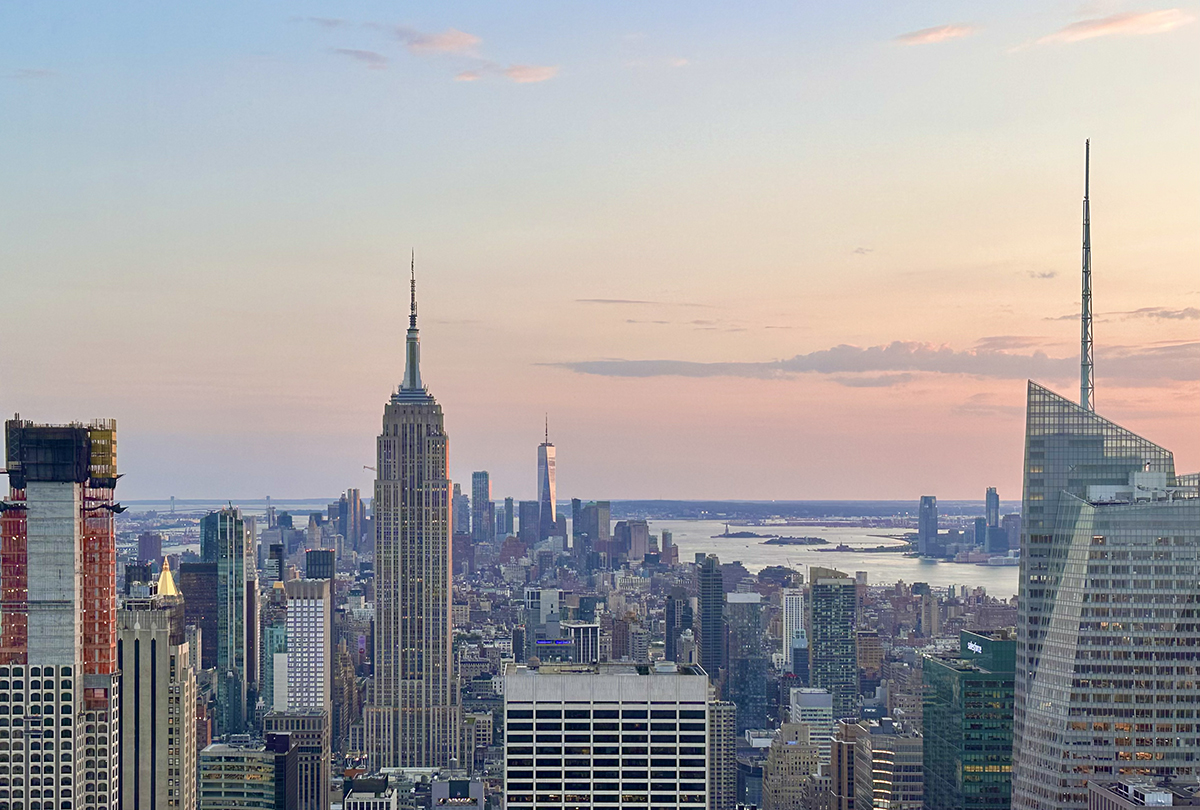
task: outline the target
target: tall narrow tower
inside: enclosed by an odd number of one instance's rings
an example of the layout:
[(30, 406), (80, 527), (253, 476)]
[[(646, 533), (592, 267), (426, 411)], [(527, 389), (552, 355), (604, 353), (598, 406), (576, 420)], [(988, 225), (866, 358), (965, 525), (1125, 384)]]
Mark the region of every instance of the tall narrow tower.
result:
[(1094, 392), (1093, 344), (1090, 224), (1089, 190), (1090, 172), (1090, 139), (1085, 144), (1085, 192), (1083, 200), (1082, 286), (1081, 307), (1081, 371), (1080, 406), (1090, 411), (1095, 411)]
[(555, 446), (548, 440), (548, 415), (547, 417), (544, 442), (538, 447), (538, 493), (540, 518), (539, 525), (539, 539), (544, 540), (553, 535), (557, 527), (556, 504), (556, 465)]
[(452, 569), (450, 506), (451, 484), (448, 478), (448, 437), (444, 428), (442, 409), (420, 380), (415, 271), (411, 281), (411, 299), (404, 380), (385, 406), (382, 430), (377, 442), (377, 475), (374, 492), (377, 600), (374, 701), (365, 711), (365, 736), (370, 769), (448, 766), (457, 753), (457, 718), (452, 696), (450, 573)]

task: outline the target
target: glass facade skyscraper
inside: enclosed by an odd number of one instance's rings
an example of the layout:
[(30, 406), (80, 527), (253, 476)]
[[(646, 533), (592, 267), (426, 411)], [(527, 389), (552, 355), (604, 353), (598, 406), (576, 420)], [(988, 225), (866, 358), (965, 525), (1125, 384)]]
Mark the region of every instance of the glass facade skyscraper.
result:
[(1200, 545), (1200, 509), (1195, 476), (1176, 477), (1172, 453), (1031, 382), (1028, 391), (1015, 692), (1013, 808), (1087, 808), (1087, 780), (1114, 780), (1129, 775), (1194, 778), (1196, 753), (1200, 750), (1195, 713), (1200, 697), (1196, 672), (1200, 627), (1197, 621), (1197, 550)]
[(973, 808), (1007, 808), (1010, 802), (1011, 776), (1015, 640), (1002, 636), (987, 636), (962, 630), (960, 637), (960, 649), (956, 654), (926, 657), (923, 663), (924, 700), (922, 713), (925, 805), (929, 807), (950, 810)]

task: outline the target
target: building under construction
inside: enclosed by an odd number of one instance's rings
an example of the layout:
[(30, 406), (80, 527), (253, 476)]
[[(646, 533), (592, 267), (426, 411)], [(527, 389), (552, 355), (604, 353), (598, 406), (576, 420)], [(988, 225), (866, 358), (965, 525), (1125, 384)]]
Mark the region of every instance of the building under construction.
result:
[[(0, 784), (0, 804), (25, 799), (44, 808), (109, 808), (115, 794), (119, 771), (119, 711), (115, 572), (114, 493), (117, 477), (115, 420), (41, 426), (16, 418), (5, 422), (5, 439), (9, 497), (0, 504), (0, 681), (11, 684), (11, 693), (0, 698), (11, 705), (0, 707), (0, 740), (10, 736), (40, 742), (12, 749), (12, 763), (21, 763), (30, 751), (40, 749), (41, 780), (31, 776), (27, 788)], [(71, 772), (71, 758), (90, 767)]]

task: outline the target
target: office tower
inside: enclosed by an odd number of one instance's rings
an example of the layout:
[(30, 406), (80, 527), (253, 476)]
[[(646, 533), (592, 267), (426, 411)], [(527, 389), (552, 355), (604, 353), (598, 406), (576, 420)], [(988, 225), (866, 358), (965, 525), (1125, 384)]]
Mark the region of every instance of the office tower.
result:
[(829, 691), (833, 697), (834, 718), (857, 717), (858, 674), (856, 640), (857, 588), (855, 581), (842, 572), (813, 566), (810, 570), (811, 588), (809, 625), (811, 629), (810, 640), (810, 681), (813, 687)]
[(217, 600), (217, 564), (213, 562), (181, 563), (177, 584), (184, 598), (186, 623), (197, 627), (201, 634), (202, 645), (200, 655), (202, 669), (214, 669), (217, 665), (218, 611)]
[(804, 622), (805, 615), (804, 600), (804, 594), (802, 589), (784, 589), (781, 593), (782, 623), (782, 636), (785, 665), (785, 671), (793, 672), (793, 647), (792, 642), (798, 632), (803, 632), (805, 627)]
[(810, 654), (806, 630), (802, 628), (795, 632), (791, 639), (790, 644), (791, 663), (790, 674), (794, 675), (801, 686), (807, 687), (810, 682)]
[(314, 709), (331, 711), (331, 657), (332, 651), (330, 582), (326, 579), (291, 580), (285, 584), (286, 599), (287, 655), (287, 706), (289, 711)]
[(650, 540), (648, 523), (644, 520), (629, 520), (624, 522), (626, 526), (629, 557), (631, 561), (642, 561), (649, 549)]
[(877, 721), (865, 721), (859, 724), (864, 731), (856, 738), (854, 771), (855, 783), (855, 808), (887, 808), (891, 810), (923, 810), (923, 753), (921, 736), (889, 718)]
[(267, 711), (277, 710), (284, 711), (287, 707), (287, 617), (285, 584), (281, 582), (273, 585), (263, 609), (261, 618), (260, 687), (259, 695)]
[(351, 725), (361, 722), (362, 708), (357, 683), (354, 660), (343, 637), (334, 653), (331, 678), (332, 682), (331, 746), (333, 752), (346, 753)]
[(150, 563), (126, 563), (124, 571), (124, 587), (123, 592), (125, 596), (130, 596), (140, 586), (147, 586), (154, 581)]
[(981, 517), (973, 519), (973, 543), (981, 549), (986, 548), (987, 542), (987, 532), (988, 528), (986, 518)]
[(461, 484), (455, 483), (453, 487), (452, 503), (453, 529), (453, 534), (471, 534), (471, 498), (462, 492)]
[(698, 574), (699, 599), (698, 604), (698, 639), (701, 664), (712, 682), (716, 683), (725, 665), (725, 632), (723, 616), (724, 594), (720, 564), (716, 555), (708, 555), (701, 564)]
[(118, 657), (120, 668), (121, 775), (117, 806), (123, 810), (165, 810), (196, 807), (197, 752), (194, 713), (197, 691), (195, 674), (189, 664), (190, 650), (185, 636), (183, 600), (168, 566), (164, 565), (153, 596), (127, 600), (119, 612)]
[(817, 746), (811, 741), (809, 725), (785, 722), (771, 743), (766, 761), (763, 766), (762, 787), (763, 810), (792, 810), (800, 807), (804, 792), (806, 776), (818, 773), (819, 760)]
[(505, 716), (506, 800), (509, 808), (584, 806), (612, 804), (704, 808), (708, 792), (708, 684), (701, 669), (664, 663), (651, 667), (603, 663), (587, 667), (575, 664), (545, 664), (536, 669), (509, 662), (504, 673)]
[(373, 702), (364, 712), (365, 741), (370, 769), (390, 767), (446, 767), (457, 754), (457, 713), (452, 694), (450, 493), (448, 440), (440, 407), (421, 381), (414, 276), (406, 351), (405, 379), (385, 407), (382, 433), (378, 439), (377, 475), (373, 508), (376, 531), (376, 618)]
[(477, 471), (472, 473), (472, 493), (471, 497), (472, 519), (472, 537), (475, 542), (487, 542), (493, 539), (494, 533), (491, 523), (491, 496), (490, 477), (488, 471)]
[(922, 716), (924, 744), (924, 785), (926, 806), (959, 810), (1009, 806), (1011, 785), (1014, 661), (1016, 642), (1002, 632), (993, 637), (961, 630), (959, 653), (925, 657), (923, 664), (924, 702)]
[(348, 488), (339, 500), (339, 522), (338, 533), (342, 534), (346, 541), (349, 548), (357, 551), (361, 550), (366, 520), (366, 509), (359, 488)]
[(556, 501), (556, 454), (555, 446), (548, 441), (548, 420), (547, 418), (545, 440), (538, 448), (537, 488), (539, 509), (539, 541), (555, 536), (557, 528)]
[(238, 508), (226, 508), (209, 514), (201, 520), (201, 548), (203, 561), (216, 564), (216, 628), (212, 637), (215, 652), (218, 736), (245, 733), (248, 727), (250, 690), (257, 661), (257, 646), (253, 641), (257, 636), (257, 583), (255, 579), (251, 539)]
[(160, 562), (162, 555), (162, 535), (156, 532), (148, 532), (141, 532), (138, 537), (138, 562), (156, 565)]
[(267, 582), (283, 582), (283, 575), (286, 570), (284, 547), (283, 543), (270, 543), (268, 550), (268, 554), (265, 569)]
[(709, 730), (708, 734), (709, 810), (734, 810), (737, 802), (736, 706), (730, 702), (720, 701), (710, 701), (708, 707)]
[(562, 624), (562, 629), (566, 631), (572, 643), (573, 662), (585, 664), (594, 664), (600, 661), (600, 628), (599, 623), (570, 622)]
[(287, 805), (288, 810), (327, 810), (330, 806), (329, 784), (330, 780), (330, 713), (324, 709), (312, 708), (308, 709), (300, 708), (282, 712), (272, 711), (264, 717), (264, 730), (267, 735), (288, 735), (295, 757), (296, 790), (293, 802)]
[(210, 744), (201, 751), (198, 758), (200, 810), (230, 810), (234, 808), (249, 808), (279, 810), (291, 810), (298, 805), (299, 787), (297, 781), (297, 750), (289, 735), (268, 733), (264, 743), (251, 743), (248, 737), (239, 738), (236, 742)]
[(1007, 549), (1020, 549), (1021, 521), (1021, 516), (1015, 513), (1004, 516), (1001, 521), (1001, 528), (1005, 536), (1007, 544)]
[(528, 549), (537, 544), (540, 519), (540, 507), (537, 501), (521, 501), (518, 505), (518, 538)]
[(505, 538), (514, 534), (515, 524), (515, 505), (513, 497), (506, 497), (504, 500), (504, 515), (501, 529)]
[(305, 554), (305, 578), (330, 580), (334, 579), (336, 566), (334, 549), (308, 549)]
[(791, 689), (790, 698), (789, 718), (791, 723), (805, 723), (810, 729), (810, 735), (813, 743), (818, 749), (818, 758), (821, 764), (830, 762), (834, 729), (833, 702), (832, 696), (827, 690), (801, 687)]
[(994, 486), (986, 489), (985, 504), (985, 509), (986, 525), (989, 527), (997, 527), (1000, 525), (999, 502), (999, 498), (997, 490)]
[(737, 706), (737, 732), (739, 736), (748, 729), (759, 729), (767, 727), (767, 672), (770, 664), (765, 645), (761, 594), (753, 593), (731, 593), (726, 595), (724, 613), (727, 635), (727, 674), (725, 682), (725, 698)]
[[(828, 803), (822, 806), (834, 810), (855, 810), (855, 756), (858, 737), (866, 734), (865, 728), (855, 722), (841, 722), (837, 725), (831, 749), (830, 768), (830, 785)], [(875, 807), (872, 802), (869, 807)]]
[[(4, 712), (11, 715), (12, 748), (4, 750), (11, 773), (51, 774), (39, 789), (31, 777), (28, 798), (37, 798), (43, 809), (111, 807), (120, 776), (119, 665), (117, 660), (116, 551), (113, 520), (114, 492), (117, 478), (115, 420), (57, 426), (38, 425), (15, 418), (5, 423), (9, 499), (0, 513), (0, 592), (0, 681), (12, 689), (6, 693)], [(90, 779), (73, 784), (52, 774), (71, 773), (71, 745), (82, 746), (74, 753), (97, 764)], [(87, 737), (73, 738), (72, 730), (90, 729)], [(10, 783), (22, 790), (23, 776)], [(21, 739), (37, 741), (22, 746)]]
[(686, 591), (682, 587), (676, 586), (671, 589), (666, 599), (664, 624), (665, 648), (665, 660), (678, 661), (677, 655), (679, 635), (686, 629), (691, 629), (694, 623), (690, 599)]
[[(1185, 736), (1195, 723), (1193, 703), (1200, 697), (1194, 676), (1200, 627), (1194, 623), (1197, 551), (1200, 546), (1200, 498), (1196, 498), (1196, 476), (1176, 476), (1172, 453), (1031, 382), (1028, 390), (1019, 609), (1017, 626), (1012, 805), (1019, 808), (1086, 808), (1088, 781), (1144, 770), (1159, 779), (1179, 775), (1194, 779), (1196, 736)], [(1076, 756), (1086, 748), (1088, 759)]]
[(937, 556), (942, 553), (938, 539), (938, 513), (936, 496), (921, 496), (919, 507), (918, 522), (918, 553), (922, 556)]

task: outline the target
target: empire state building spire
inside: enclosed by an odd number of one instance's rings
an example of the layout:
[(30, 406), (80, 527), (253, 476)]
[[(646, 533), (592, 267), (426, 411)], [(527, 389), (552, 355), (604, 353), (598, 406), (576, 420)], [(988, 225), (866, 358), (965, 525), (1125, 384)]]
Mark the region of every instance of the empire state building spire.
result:
[(419, 331), (417, 325), (417, 309), (415, 275), (415, 252), (414, 250), (410, 272), (410, 310), (409, 325), (406, 337), (405, 370), (403, 379), (398, 396), (402, 397), (419, 394), (422, 398), (427, 394), (420, 377), (420, 346)]

